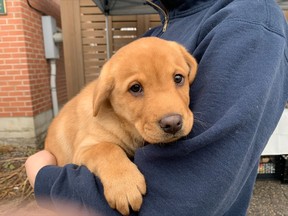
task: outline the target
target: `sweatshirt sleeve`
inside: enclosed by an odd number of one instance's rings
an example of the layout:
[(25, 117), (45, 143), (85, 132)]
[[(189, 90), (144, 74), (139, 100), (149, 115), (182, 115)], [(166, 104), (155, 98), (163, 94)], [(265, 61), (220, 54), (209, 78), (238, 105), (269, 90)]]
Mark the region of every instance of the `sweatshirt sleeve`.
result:
[(104, 197), (102, 184), (99, 179), (92, 174), (85, 166), (80, 166), (69, 164), (63, 167), (50, 166), (43, 167), (38, 173), (36, 177), (34, 192), (38, 204), (43, 207), (57, 212), (61, 215), (95, 215), (99, 216), (104, 215), (118, 216), (121, 214), (110, 208)]
[(207, 215), (211, 216), (228, 215), (245, 215), (256, 176), (258, 160), (284, 109), (284, 105), (287, 100), (287, 75), (288, 71), (287, 60), (287, 37), (281, 32), (263, 23), (255, 23), (237, 19), (229, 19), (216, 26), (211, 22), (206, 32), (199, 36), (198, 44), (193, 53), (199, 63), (198, 73), (190, 92), (191, 106), (195, 116), (195, 122), (192, 133), (184, 139), (167, 146), (153, 145), (148, 145), (138, 151), (135, 157), (135, 162), (146, 178), (148, 191), (140, 215), (183, 215)]

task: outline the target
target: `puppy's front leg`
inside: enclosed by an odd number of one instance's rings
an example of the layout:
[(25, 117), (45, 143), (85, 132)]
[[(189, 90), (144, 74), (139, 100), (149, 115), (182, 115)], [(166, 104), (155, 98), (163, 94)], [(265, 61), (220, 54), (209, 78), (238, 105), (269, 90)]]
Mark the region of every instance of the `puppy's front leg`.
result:
[(146, 192), (146, 185), (144, 177), (138, 169), (136, 165), (130, 161), (123, 149), (117, 145), (112, 143), (106, 143), (102, 142), (94, 145), (83, 147), (75, 154), (74, 163), (78, 164), (82, 164), (88, 167), (88, 169), (100, 178), (104, 188), (104, 194), (107, 201), (111, 208), (117, 209), (122, 215), (129, 215), (129, 204), (134, 211), (139, 211), (143, 201), (142, 197)]

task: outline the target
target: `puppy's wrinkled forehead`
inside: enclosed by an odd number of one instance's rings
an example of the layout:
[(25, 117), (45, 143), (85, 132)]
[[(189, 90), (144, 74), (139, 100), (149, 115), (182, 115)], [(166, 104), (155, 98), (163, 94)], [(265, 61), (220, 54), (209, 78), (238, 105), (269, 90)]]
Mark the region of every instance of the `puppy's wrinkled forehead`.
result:
[(167, 41), (157, 38), (149, 37), (151, 38), (144, 38), (135, 41), (125, 46), (116, 52), (112, 58), (111, 58), (110, 62), (119, 73), (118, 69), (119, 70), (123, 70), (126, 72), (131, 71), (131, 73), (137, 71), (141, 71), (154, 69), (155, 71), (159, 71), (159, 67), (163, 69), (164, 66), (169, 62), (170, 65), (176, 64), (179, 65), (186, 63), (181, 52), (177, 44), (172, 42)]

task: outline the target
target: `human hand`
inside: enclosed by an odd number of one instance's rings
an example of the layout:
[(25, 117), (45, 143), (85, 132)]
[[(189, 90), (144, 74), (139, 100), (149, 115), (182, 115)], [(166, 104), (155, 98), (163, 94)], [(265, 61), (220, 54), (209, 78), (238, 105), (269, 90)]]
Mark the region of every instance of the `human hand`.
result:
[(57, 164), (56, 159), (51, 153), (46, 150), (42, 150), (28, 157), (28, 158), (25, 163), (26, 172), (28, 177), (28, 179), (32, 187), (34, 188), (35, 180), (37, 174), (42, 167), (49, 165), (55, 165)]

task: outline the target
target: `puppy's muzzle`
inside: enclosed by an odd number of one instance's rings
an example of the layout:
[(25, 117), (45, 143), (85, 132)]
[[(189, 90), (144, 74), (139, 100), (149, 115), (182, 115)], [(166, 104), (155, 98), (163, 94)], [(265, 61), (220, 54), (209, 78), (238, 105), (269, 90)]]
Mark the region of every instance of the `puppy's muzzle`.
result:
[(172, 134), (176, 134), (182, 128), (183, 122), (181, 115), (177, 114), (171, 114), (173, 115), (168, 115), (162, 118), (159, 122), (159, 124), (162, 130), (166, 133)]

